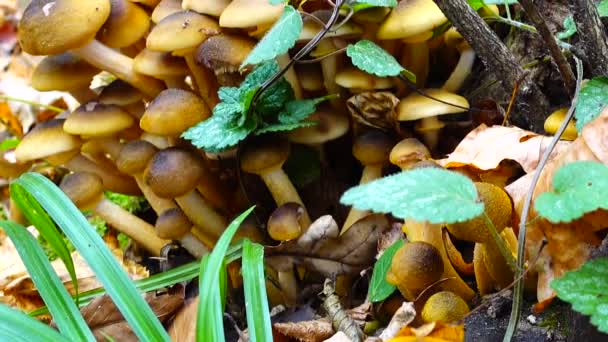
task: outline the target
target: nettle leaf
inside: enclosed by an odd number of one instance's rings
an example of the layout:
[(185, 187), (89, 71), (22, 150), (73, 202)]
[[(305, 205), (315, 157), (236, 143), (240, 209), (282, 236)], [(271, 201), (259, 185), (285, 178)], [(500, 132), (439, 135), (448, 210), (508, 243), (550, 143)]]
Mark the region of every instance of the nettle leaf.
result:
[(575, 34), (576, 34), (577, 30), (576, 24), (572, 16), (569, 16), (565, 18), (563, 22), (564, 30), (557, 33), (556, 37), (561, 40), (566, 40), (570, 38)]
[(554, 192), (546, 192), (539, 195), (535, 202), (535, 207), (539, 214), (554, 223), (563, 222), (570, 222), (579, 218), (585, 214), (600, 209), (608, 209), (608, 167), (600, 163), (588, 161), (580, 161), (567, 164), (559, 169), (554, 176), (553, 181)]
[(351, 59), (354, 66), (366, 72), (380, 77), (397, 76), (403, 73), (410, 81), (415, 82), (415, 75), (401, 66), (397, 60), (378, 45), (368, 40), (361, 40), (354, 44), (349, 44), (347, 48), (346, 53)]
[(396, 217), (404, 219), (409, 218), (419, 221), (428, 221), (432, 223), (452, 223), (466, 221), (482, 214), (484, 209), (483, 203), (479, 201), (476, 189), (472, 181), (468, 178), (458, 173), (442, 169), (426, 168), (407, 171), (354, 187), (345, 192), (340, 200), (342, 204), (350, 205), (361, 210), (370, 210), (375, 212), (390, 213)]
[(294, 91), (289, 83), (285, 78), (282, 78), (274, 84), (263, 93), (256, 105), (256, 112), (261, 116), (276, 116), (281, 111), (282, 111), (286, 103), (295, 99)]
[(234, 146), (239, 142), (247, 137), (256, 128), (255, 121), (249, 120), (242, 126), (238, 126), (234, 123), (233, 118), (216, 115), (214, 115), (209, 118), (192, 127), (182, 134), (182, 137), (191, 141), (193, 145), (206, 151), (211, 152), (219, 152), (227, 148)]
[(608, 0), (601, 0), (596, 6), (600, 17), (608, 17)]
[(580, 133), (585, 125), (597, 117), (608, 104), (608, 77), (603, 76), (601, 77), (596, 77), (588, 81), (582, 88), (576, 106), (576, 110), (575, 114), (577, 131)]
[(583, 265), (579, 270), (568, 272), (560, 278), (556, 279), (551, 282), (551, 287), (557, 292), (557, 296), (562, 300), (571, 303), (573, 309), (581, 313), (591, 316), (591, 323), (597, 327), (600, 332), (608, 333), (608, 300), (606, 293), (608, 293), (608, 258), (599, 258), (590, 261)]
[(241, 69), (247, 65), (254, 65), (264, 61), (270, 60), (286, 52), (290, 48), (294, 46), (303, 28), (303, 22), (300, 13), (292, 6), (288, 5), (279, 19), (264, 36), (261, 41), (257, 44), (240, 66)]
[(286, 131), (290, 131), (298, 128), (305, 127), (313, 126), (318, 123), (315, 121), (300, 121), (302, 122), (284, 123), (275, 123), (263, 125), (263, 126), (255, 131), (255, 135), (260, 135), (272, 132)]
[(355, 0), (353, 1), (348, 1), (347, 3), (353, 10), (355, 12), (369, 8), (376, 7), (387, 7), (392, 8), (397, 6), (397, 0)]
[(389, 297), (396, 289), (396, 286), (389, 284), (386, 280), (386, 276), (391, 266), (392, 260), (398, 249), (404, 245), (404, 240), (400, 239), (386, 249), (375, 264), (369, 286), (368, 297), (372, 303), (382, 301)]
[(281, 112), (278, 116), (279, 122), (284, 123), (295, 123), (307, 119), (310, 115), (314, 113), (318, 104), (329, 99), (333, 98), (335, 97), (331, 95), (326, 96), (314, 99), (295, 100), (285, 103), (285, 111)]

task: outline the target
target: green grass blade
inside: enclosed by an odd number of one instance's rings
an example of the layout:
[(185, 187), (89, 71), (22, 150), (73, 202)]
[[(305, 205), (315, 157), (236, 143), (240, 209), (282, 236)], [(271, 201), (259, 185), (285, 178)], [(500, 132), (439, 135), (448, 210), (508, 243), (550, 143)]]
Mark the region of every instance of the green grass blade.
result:
[(273, 341), (272, 330), (265, 284), (264, 265), (264, 250), (262, 245), (245, 240), (243, 247), (242, 270), (244, 289), (245, 293), (246, 315), (250, 341), (255, 342), (269, 342)]
[(30, 276), (42, 298), (49, 308), (51, 314), (58, 328), (66, 338), (76, 341), (94, 341), (95, 339), (87, 324), (80, 313), (79, 309), (74, 303), (70, 295), (65, 288), (62, 282), (54, 271), (48, 259), (37, 240), (28, 232), (26, 228), (13, 222), (5, 221), (0, 221), (0, 225), (13, 242), (21, 259), (26, 267)]
[(23, 342), (35, 342), (39, 341), (52, 342), (67, 342), (71, 340), (59, 334), (56, 330), (21, 312), (0, 303), (0, 341)]
[(248, 215), (253, 211), (254, 207), (252, 207), (232, 221), (221, 236), (212, 252), (204, 257), (201, 266), (199, 280), (200, 298), (197, 321), (197, 341), (201, 342), (214, 341), (223, 341), (223, 313), (221, 309), (221, 305), (219, 283), (221, 268), (224, 264), (226, 254), (231, 240), (239, 227)]
[(169, 341), (169, 336), (151, 309), (147, 304), (125, 272), (118, 263), (101, 238), (94, 230), (82, 214), (57, 186), (41, 175), (34, 173), (25, 173), (14, 182), (21, 186), (35, 198), (62, 230), (89, 265), (137, 336), (140, 340), (151, 341)]
[(49, 246), (64, 264), (69, 274), (76, 294), (76, 298), (78, 298), (79, 288), (76, 273), (71, 254), (64, 240), (62, 235), (55, 224), (36, 200), (26, 191), (20, 186), (13, 183), (10, 187), (10, 191), (11, 197), (21, 211), (31, 224), (34, 225), (40, 234), (47, 242)]

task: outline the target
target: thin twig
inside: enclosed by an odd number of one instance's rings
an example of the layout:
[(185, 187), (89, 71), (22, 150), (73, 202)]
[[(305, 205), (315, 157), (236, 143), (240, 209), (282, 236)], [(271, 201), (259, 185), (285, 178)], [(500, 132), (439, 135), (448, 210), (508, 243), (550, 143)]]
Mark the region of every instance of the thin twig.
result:
[(520, 2), (529, 19), (533, 22), (540, 35), (544, 41), (551, 55), (559, 70), (565, 85), (568, 94), (572, 97), (576, 84), (575, 77), (570, 65), (559, 47), (554, 36), (553, 36), (548, 27), (544, 18), (532, 1), (533, 0), (520, 0)]
[(324, 59), (331, 56), (338, 54), (340, 54), (346, 51), (346, 48), (343, 48), (336, 50), (313, 59), (300, 60), (295, 63), (300, 64), (311, 64), (319, 62)]
[(502, 342), (510, 342), (517, 328), (521, 312), (524, 283), (521, 277), (524, 264), (526, 236), (526, 230), (527, 226), (526, 222), (531, 208), (534, 191), (543, 170), (548, 161), (549, 157), (572, 118), (574, 113), (583, 78), (583, 68), (582, 61), (574, 55), (573, 57), (576, 63), (577, 77), (576, 89), (571, 106), (564, 120), (540, 160), (525, 198), (519, 225), (518, 248), (518, 258), (517, 260), (519, 269), (516, 274), (518, 281), (515, 285), (513, 296), (513, 302), (511, 315), (507, 329)]
[(515, 83), (508, 106), (503, 119), (502, 126), (506, 126), (507, 125), (509, 120), (510, 114), (512, 111), (521, 84), (527, 75), (526, 71), (516, 83)]
[(48, 105), (36, 102), (18, 98), (10, 96), (4, 95), (0, 95), (0, 100), (2, 100), (10, 102), (17, 102), (27, 104), (32, 106), (44, 108), (58, 113), (62, 113), (66, 110), (52, 105)]

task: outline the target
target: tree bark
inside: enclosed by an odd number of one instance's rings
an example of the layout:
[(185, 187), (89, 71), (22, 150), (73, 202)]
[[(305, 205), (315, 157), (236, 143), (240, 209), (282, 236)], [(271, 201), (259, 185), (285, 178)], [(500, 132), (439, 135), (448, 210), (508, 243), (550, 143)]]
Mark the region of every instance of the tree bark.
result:
[(576, 23), (579, 41), (579, 47), (584, 51), (585, 55), (583, 58), (588, 64), (589, 69), (593, 76), (608, 76), (608, 36), (606, 35), (604, 26), (601, 21), (599, 14), (592, 0), (567, 0)]
[(544, 119), (548, 111), (549, 104), (545, 96), (536, 84), (525, 79), (525, 73), (511, 52), (485, 22), (470, 6), (466, 0), (433, 0), (476, 52), (486, 67), (487, 71), (492, 72), (501, 83), (506, 93), (511, 93), (515, 85), (522, 80), (512, 116), (513, 123), (521, 127), (541, 132), (543, 128)]

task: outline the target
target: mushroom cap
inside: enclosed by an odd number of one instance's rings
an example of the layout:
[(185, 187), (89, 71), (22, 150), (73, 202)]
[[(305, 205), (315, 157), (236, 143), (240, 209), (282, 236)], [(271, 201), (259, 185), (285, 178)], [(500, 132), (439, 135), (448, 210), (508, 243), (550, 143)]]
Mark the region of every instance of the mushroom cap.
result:
[(158, 151), (149, 162), (144, 172), (144, 181), (152, 190), (158, 196), (164, 198), (172, 198), (179, 197), (193, 190), (198, 184), (201, 178), (205, 173), (204, 166), (202, 158), (192, 151), (177, 147), (172, 147)]
[(102, 179), (98, 176), (92, 173), (86, 172), (77, 172), (68, 175), (63, 178), (60, 184), (61, 189), (77, 207), (81, 208), (90, 206), (103, 198), (103, 186)]
[[(568, 108), (562, 108), (555, 111), (545, 120), (544, 125), (544, 130), (549, 134), (555, 134), (558, 130), (566, 116)], [(561, 139), (566, 140), (575, 140), (578, 135), (576, 128), (575, 120), (573, 118), (568, 124), (564, 132), (561, 137)]]
[(288, 202), (275, 209), (268, 219), (267, 228), (268, 233), (273, 240), (280, 241), (288, 241), (299, 238), (302, 233), (302, 228), (299, 221), (304, 212), (304, 208), (298, 203)]
[(89, 88), (90, 83), (94, 76), (101, 71), (76, 56), (69, 53), (63, 53), (57, 55), (47, 56), (43, 58), (33, 71), (31, 82), (33, 88), (39, 91), (51, 91), (55, 90), (62, 91), (66, 91)]
[(420, 241), (406, 242), (395, 254), (392, 259), (391, 266), (387, 274), (386, 279), (389, 283), (397, 286), (407, 300), (413, 300), (426, 288), (440, 279), (443, 273), (444, 267), (443, 261), (440, 253), (437, 248), (428, 243)]
[(35, 55), (49, 55), (58, 54), (84, 45), (93, 39), (110, 14), (110, 0), (32, 0), (23, 13), (18, 29), (19, 41), (23, 50), (28, 53)]
[(429, 297), (422, 310), (421, 317), (427, 323), (441, 321), (445, 323), (450, 323), (458, 321), (464, 318), (468, 314), (470, 310), (465, 300), (453, 292), (447, 291), (443, 291), (436, 293)]
[(356, 137), (352, 148), (352, 152), (356, 159), (360, 161), (365, 166), (383, 164), (388, 162), (391, 149), (393, 146), (393, 141), (387, 134), (380, 130), (372, 129)]
[(427, 160), (431, 158), (430, 152), (424, 144), (417, 139), (413, 138), (406, 138), (401, 141), (392, 148), (389, 158), (391, 163), (403, 169), (407, 169), (414, 165), (416, 162)]
[[(416, 93), (412, 93), (400, 101), (397, 107), (397, 119), (400, 121), (411, 121), (441, 115), (465, 112), (467, 110), (443, 103)], [(469, 104), (465, 97), (451, 93), (441, 89), (422, 89), (422, 92), (437, 99), (463, 107), (469, 108)]]
[(377, 39), (401, 39), (416, 35), (434, 29), (448, 20), (433, 0), (408, 0), (406, 1), (400, 1), (398, 5), (394, 8), (378, 30), (377, 35)]
[(303, 144), (320, 144), (339, 138), (348, 132), (350, 124), (348, 118), (345, 116), (332, 111), (324, 112), (318, 111), (309, 116), (309, 120), (315, 121), (318, 123), (312, 126), (302, 127), (291, 131), (287, 133), (288, 138), (291, 142)]
[(182, 8), (192, 10), (202, 14), (210, 15), (218, 18), (221, 14), (230, 3), (230, 0), (182, 0)]
[(202, 64), (215, 71), (216, 74), (222, 73), (235, 72), (239, 72), (239, 67), (256, 45), (256, 41), (248, 37), (232, 34), (220, 34), (209, 38), (202, 43), (197, 50), (196, 57), (197, 61)]
[(38, 124), (34, 129), (26, 134), (15, 150), (15, 156), (18, 162), (24, 162), (45, 158), (57, 154), (75, 150), (79, 150), (82, 143), (81, 139), (77, 136), (69, 134), (63, 130), (65, 119), (53, 119)]
[(241, 161), (240, 161), (242, 170), (249, 173), (258, 174), (264, 173), (265, 171), (282, 167), (283, 163), (288, 159), (290, 148), (288, 141), (277, 136), (264, 135), (250, 141), (246, 144), (241, 152)]
[(149, 142), (144, 140), (135, 140), (129, 142), (122, 147), (116, 161), (116, 166), (120, 172), (130, 175), (141, 173), (144, 171), (149, 162), (158, 151), (158, 148)]
[(63, 125), (63, 129), (70, 134), (86, 136), (92, 137), (107, 136), (115, 134), (133, 125), (134, 121), (133, 117), (124, 111), (119, 107), (115, 105), (109, 105), (98, 102), (89, 102), (78, 107), (75, 111), (70, 114)]
[[(355, 23), (349, 21), (339, 27), (338, 30), (328, 32), (323, 38), (333, 38), (337, 37), (346, 38), (353, 38), (362, 35), (363, 29)], [(323, 28), (320, 23), (309, 16), (303, 17), (303, 27), (297, 42), (304, 42), (312, 40)], [(325, 22), (330, 18), (331, 11), (327, 10), (321, 10), (310, 13)]]
[(125, 106), (139, 102), (143, 100), (144, 96), (138, 89), (134, 87), (122, 80), (118, 79), (113, 81), (102, 89), (99, 95), (98, 99), (101, 103), (110, 105)]
[(186, 234), (191, 230), (192, 223), (181, 209), (176, 207), (165, 210), (159, 215), (155, 224), (155, 228), (157, 236), (163, 239), (177, 240)]
[[(493, 184), (482, 182), (475, 182), (475, 186), (480, 198), (484, 205), (485, 213), (490, 219), (499, 233), (506, 227), (511, 226), (512, 220), (512, 204), (509, 195), (501, 188)], [(482, 243), (492, 240), (492, 236), (489, 231), (483, 215), (464, 222), (449, 224), (447, 226), (448, 231), (455, 237), (461, 240)]]
[(161, 20), (170, 15), (177, 12), (182, 11), (181, 0), (161, 0), (155, 7), (151, 15), (151, 19), (155, 24), (160, 22)]
[(239, 28), (243, 28), (254, 27), (260, 25), (270, 24), (276, 21), (281, 15), (284, 9), (285, 4), (272, 5), (266, 0), (233, 0), (223, 11), (220, 16), (219, 21), (220, 26), (224, 27)]
[(325, 89), (323, 82), (323, 77), (322, 72), (318, 64), (301, 64), (295, 66), (296, 73), (300, 84), (303, 90), (311, 92), (317, 92)]
[(336, 84), (355, 91), (381, 89), (388, 89), (393, 87), (394, 85), (391, 79), (386, 77), (379, 77), (365, 72), (355, 68), (347, 68), (337, 73), (335, 79)]
[(177, 136), (190, 127), (207, 118), (211, 115), (210, 111), (202, 99), (193, 93), (182, 89), (171, 88), (162, 91), (148, 106), (143, 116), (140, 121), (140, 127), (145, 131), (154, 134), (166, 136)]
[(137, 72), (146, 75), (162, 79), (163, 78), (186, 75), (188, 72), (188, 68), (183, 58), (174, 56), (167, 52), (152, 51), (148, 49), (144, 49), (134, 58), (133, 65), (133, 69)]
[(386, 17), (390, 13), (391, 9), (387, 7), (372, 7), (361, 10), (357, 11), (353, 16), (352, 21), (359, 23), (372, 23), (377, 24), (382, 22)]
[(150, 27), (150, 20), (146, 11), (137, 5), (127, 0), (110, 0), (111, 6), (110, 14), (108, 18), (97, 34), (97, 39), (101, 42), (112, 48), (120, 48), (130, 46), (145, 36)]
[(147, 38), (146, 43), (146, 47), (151, 50), (164, 52), (180, 50), (189, 50), (195, 48), (210, 36), (219, 33), (219, 26), (215, 20), (207, 16), (191, 11), (181, 11), (171, 14), (163, 19), (152, 29)]

